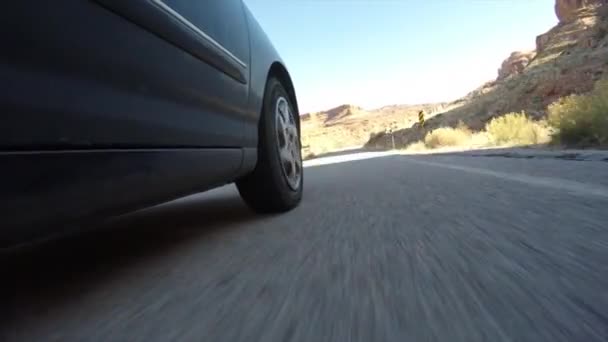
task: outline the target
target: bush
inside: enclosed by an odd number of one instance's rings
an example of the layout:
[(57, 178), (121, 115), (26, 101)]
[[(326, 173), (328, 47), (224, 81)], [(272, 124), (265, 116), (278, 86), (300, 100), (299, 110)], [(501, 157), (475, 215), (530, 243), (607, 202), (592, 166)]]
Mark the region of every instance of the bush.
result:
[(597, 40), (601, 40), (605, 38), (608, 34), (608, 29), (604, 27), (599, 27), (596, 32), (596, 38)]
[(310, 152), (304, 156), (303, 159), (303, 160), (307, 160), (316, 158), (316, 154), (312, 152)]
[(414, 152), (421, 152), (426, 150), (427, 149), (425, 143), (421, 141), (418, 142), (414, 143), (413, 143), (407, 146), (406, 149), (407, 151)]
[(385, 133), (384, 131), (380, 131), (378, 132), (371, 132), (368, 139), (368, 142), (377, 139), (382, 136), (386, 134)]
[(547, 128), (543, 125), (530, 119), (523, 113), (510, 113), (503, 116), (492, 119), (485, 127), (490, 143), (494, 145), (531, 145), (548, 142), (549, 136)]
[(567, 145), (582, 146), (608, 146), (608, 80), (602, 80), (596, 83), (594, 90), (588, 94), (584, 95), (572, 95), (565, 97), (550, 105), (548, 109), (549, 113), (549, 124), (557, 130), (553, 136), (554, 141), (560, 143)]
[(432, 149), (436, 148), (450, 146), (459, 146), (466, 145), (469, 141), (471, 137), (471, 132), (467, 127), (466, 129), (461, 127), (460, 128), (442, 127), (444, 128), (439, 128), (427, 133), (424, 140), (425, 146)]
[(473, 133), (471, 129), (460, 121), (456, 128), (444, 127), (433, 130), (426, 135), (423, 142), (419, 142), (409, 145), (406, 149), (409, 151), (421, 151), (426, 148), (430, 149), (434, 149), (442, 147), (463, 147), (476, 148), (490, 146), (513, 146), (530, 145), (546, 143), (550, 141), (550, 131), (546, 122), (534, 121), (530, 119), (523, 113), (510, 113), (501, 117), (495, 118), (485, 125), (485, 130), (480, 132)]

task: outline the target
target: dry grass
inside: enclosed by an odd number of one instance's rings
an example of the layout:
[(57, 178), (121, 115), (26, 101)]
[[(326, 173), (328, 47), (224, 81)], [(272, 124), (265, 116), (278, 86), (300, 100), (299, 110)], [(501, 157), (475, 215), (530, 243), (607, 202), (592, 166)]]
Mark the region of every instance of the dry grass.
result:
[(608, 80), (600, 80), (595, 86), (594, 90), (588, 94), (584, 95), (571, 95), (561, 99), (549, 106), (549, 123), (557, 130), (553, 137), (555, 142), (567, 145), (580, 146), (608, 146)]
[(413, 152), (419, 152), (426, 151), (427, 149), (426, 145), (424, 142), (420, 141), (409, 145), (406, 147), (406, 151)]
[(490, 142), (490, 138), (488, 133), (484, 131), (482, 131), (476, 133), (472, 135), (471, 140), (471, 145), (469, 145), (473, 148), (476, 148), (487, 147), (491, 145)]
[(447, 127), (443, 127), (434, 130), (430, 132), (425, 136), (424, 143), (426, 147), (431, 149), (449, 146), (461, 146), (465, 145), (469, 143), (471, 138), (471, 131), (467, 128), (459, 127), (455, 128)]
[(450, 147), (459, 147), (464, 149), (471, 148), (477, 148), (497, 146), (519, 146), (543, 144), (550, 141), (550, 131), (546, 123), (532, 120), (527, 117), (524, 113), (510, 113), (501, 117), (495, 118), (487, 124), (485, 130), (474, 133), (465, 125), (461, 121), (456, 128), (446, 127), (439, 128), (427, 133), (423, 141), (419, 141), (409, 145), (406, 150), (410, 152), (415, 152), (424, 151), (428, 149), (434, 149)]

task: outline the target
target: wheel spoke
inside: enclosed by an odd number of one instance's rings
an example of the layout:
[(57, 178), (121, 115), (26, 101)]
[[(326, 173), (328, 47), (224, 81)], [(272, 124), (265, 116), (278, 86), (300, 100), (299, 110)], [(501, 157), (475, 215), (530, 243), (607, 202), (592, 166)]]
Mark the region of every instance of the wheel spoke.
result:
[(293, 159), (291, 154), (290, 152), (289, 145), (284, 146), (286, 147), (280, 149), (280, 155), (282, 162), (291, 162), (292, 158)]
[(281, 112), (279, 108), (279, 115), (277, 116), (280, 123), (282, 127), (287, 127), (287, 123), (282, 113)]
[(292, 157), (291, 164), (291, 173), (293, 177), (296, 177), (298, 175), (298, 171), (296, 167), (296, 163), (295, 158)]
[(284, 131), (285, 136), (287, 141), (292, 142), (293, 140), (293, 133), (290, 126), (288, 124)]
[(288, 101), (284, 97), (280, 97), (277, 102), (275, 110), (276, 120), (276, 130), (279, 156), (282, 169), (287, 181), (292, 189), (297, 189), (301, 180), (302, 168), (301, 155), (299, 137), (296, 121), (291, 112)]
[(286, 127), (289, 126), (289, 116), (288, 105), (286, 101), (282, 101), (279, 105), (279, 115), (280, 119)]
[(293, 169), (296, 174), (298, 174), (300, 171), (300, 166), (299, 168), (300, 162), (300, 158), (298, 158), (298, 152), (294, 150), (293, 153), (292, 159), (293, 163)]
[(297, 126), (296, 123), (293, 123), (291, 126), (292, 135), (293, 135), (294, 142), (297, 142), (299, 145), (299, 131)]

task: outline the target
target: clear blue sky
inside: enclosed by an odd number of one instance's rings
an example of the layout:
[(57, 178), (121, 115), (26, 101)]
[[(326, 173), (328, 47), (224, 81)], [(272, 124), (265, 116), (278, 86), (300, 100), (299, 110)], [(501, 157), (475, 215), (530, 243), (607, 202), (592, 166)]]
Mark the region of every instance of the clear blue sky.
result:
[(536, 36), (546, 31), (558, 22), (553, 9), (555, 0), (244, 0), (276, 46), (289, 68), (295, 83), (302, 112), (317, 111), (348, 103), (373, 108), (391, 104), (409, 104), (453, 100), (469, 92), (488, 80), (495, 78), (501, 62), (514, 50), (534, 49)]

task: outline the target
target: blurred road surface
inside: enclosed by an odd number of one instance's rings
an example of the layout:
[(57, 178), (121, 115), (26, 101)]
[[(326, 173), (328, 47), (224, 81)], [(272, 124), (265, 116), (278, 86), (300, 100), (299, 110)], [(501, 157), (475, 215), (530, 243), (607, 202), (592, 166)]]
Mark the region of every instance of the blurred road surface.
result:
[(366, 341), (535, 341), (608, 341), (608, 163), (546, 159), (456, 156), (403, 156), (377, 152), (310, 161), (305, 176), (305, 197), (302, 205), (290, 213), (276, 216), (255, 216), (244, 206), (233, 186), (186, 198), (118, 220), (107, 228), (2, 256), (9, 290), (3, 292), (1, 341)]

